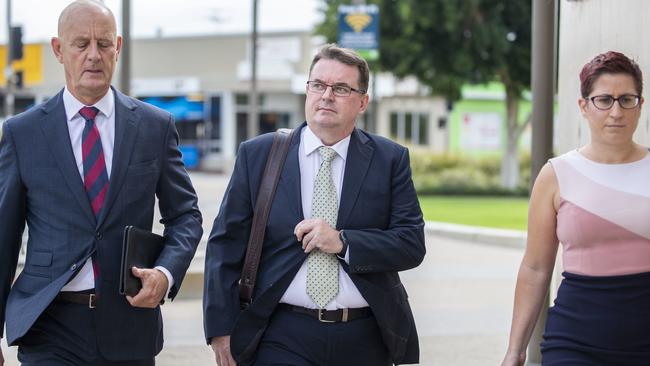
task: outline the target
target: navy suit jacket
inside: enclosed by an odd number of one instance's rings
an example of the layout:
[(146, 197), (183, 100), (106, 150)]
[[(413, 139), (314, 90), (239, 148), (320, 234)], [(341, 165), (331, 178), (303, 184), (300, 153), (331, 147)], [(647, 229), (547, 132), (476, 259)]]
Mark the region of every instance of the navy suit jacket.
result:
[[(355, 129), (351, 135), (337, 221), (337, 229), (345, 229), (348, 239), (350, 264), (340, 263), (371, 307), (394, 363), (416, 363), (419, 357), (417, 333), (405, 290), (397, 272), (412, 268), (420, 264), (425, 254), (423, 219), (411, 178), (408, 150), (392, 141)], [(206, 338), (231, 334), (231, 352), (239, 362), (249, 362), (254, 356), (258, 343), (279, 300), (307, 256), (293, 233), (294, 227), (303, 219), (298, 152), (302, 124), (293, 136), (271, 209), (265, 236), (253, 302), (245, 311), (240, 310), (237, 285), (243, 263), (253, 215), (253, 209), (266, 160), (272, 144), (273, 134), (267, 134), (243, 143), (240, 148), (233, 173), (209, 239), (205, 264), (204, 323)]]
[[(175, 281), (170, 293), (172, 298), (176, 295), (202, 235), (201, 215), (198, 209), (196, 195), (184, 166), (178, 146), (178, 135), (170, 114), (111, 89), (115, 96), (115, 135), (112, 171), (103, 211), (98, 219), (94, 217), (73, 155), (61, 92), (46, 102), (5, 122), (0, 147), (0, 326), (6, 321), (7, 343), (16, 346), (63, 287), (96, 250), (101, 274), (97, 290), (96, 326), (99, 350), (105, 358), (119, 360), (151, 358), (161, 350), (163, 341), (160, 309), (133, 308), (118, 292), (119, 274), (123, 232), (126, 225), (130, 225), (151, 230), (156, 195), (164, 226), (165, 246), (156, 264), (168, 269)], [(24, 269), (13, 284), (25, 222), (28, 227), (28, 243)]]

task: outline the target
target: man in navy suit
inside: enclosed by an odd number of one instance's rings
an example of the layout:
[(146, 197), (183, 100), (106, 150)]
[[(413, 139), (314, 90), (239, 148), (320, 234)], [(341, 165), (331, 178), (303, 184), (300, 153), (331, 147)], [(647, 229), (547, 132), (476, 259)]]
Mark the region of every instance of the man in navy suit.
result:
[(412, 181), (407, 149), (387, 139), (372, 135), (355, 128), (355, 119), (368, 107), (368, 65), (357, 53), (334, 45), (327, 45), (314, 57), (306, 90), (306, 122), (295, 130), (269, 215), (253, 301), (245, 310), (240, 310), (238, 287), (255, 205), (266, 159), (272, 146), (273, 134), (267, 134), (243, 143), (240, 148), (232, 177), (213, 227), (208, 245), (205, 265), (204, 324), (207, 341), (211, 344), (218, 365), (250, 364), (259, 365), (386, 365), (418, 362), (419, 353), (417, 333), (405, 290), (397, 272), (416, 267), (423, 259), (425, 251), (422, 215)]
[[(18, 359), (25, 365), (152, 365), (163, 344), (160, 304), (166, 296), (174, 299), (202, 235), (201, 218), (195, 192), (183, 164), (173, 120), (170, 114), (124, 95), (109, 86), (123, 41), (117, 36), (114, 16), (108, 8), (96, 1), (81, 0), (70, 3), (59, 17), (58, 34), (51, 42), (54, 53), (65, 70), (66, 87), (46, 102), (10, 119), (4, 124), (0, 153), (0, 326), (6, 323), (7, 344), (19, 346)], [(164, 225), (165, 245), (153, 268), (132, 268), (133, 274), (141, 279), (144, 288), (134, 297), (119, 296), (120, 260), (124, 228), (128, 225), (151, 230), (156, 196)], [(24, 270), (14, 279), (25, 223), (29, 227)]]

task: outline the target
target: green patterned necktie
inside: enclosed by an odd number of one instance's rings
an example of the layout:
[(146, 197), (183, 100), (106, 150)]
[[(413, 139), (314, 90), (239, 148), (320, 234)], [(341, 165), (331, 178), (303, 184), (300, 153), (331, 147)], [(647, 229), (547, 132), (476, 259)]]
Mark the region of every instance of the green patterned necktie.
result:
[[(324, 308), (338, 293), (338, 263), (335, 254), (325, 253), (316, 249), (309, 254), (308, 260), (307, 283), (307, 293), (310, 297), (320, 308)], [(321, 146), (318, 150), (323, 160), (314, 182), (313, 198), (312, 205), (312, 218), (323, 218), (332, 228), (336, 227), (338, 208), (337, 192), (331, 174), (331, 162), (337, 154), (335, 150), (329, 147)]]

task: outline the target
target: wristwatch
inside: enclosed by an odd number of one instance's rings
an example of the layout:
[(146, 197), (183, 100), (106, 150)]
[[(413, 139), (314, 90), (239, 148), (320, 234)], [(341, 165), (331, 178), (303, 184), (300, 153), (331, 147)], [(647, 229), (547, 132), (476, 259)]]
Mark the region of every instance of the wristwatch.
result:
[(336, 255), (340, 258), (343, 259), (345, 258), (348, 247), (348, 242), (347, 237), (344, 231), (345, 230), (340, 230), (339, 233), (339, 238), (343, 245), (342, 250)]

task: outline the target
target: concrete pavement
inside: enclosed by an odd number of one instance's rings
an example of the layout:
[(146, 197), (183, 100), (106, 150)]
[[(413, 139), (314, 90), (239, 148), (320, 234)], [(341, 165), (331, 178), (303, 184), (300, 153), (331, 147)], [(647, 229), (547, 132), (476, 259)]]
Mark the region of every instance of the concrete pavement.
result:
[[(427, 254), (423, 263), (418, 268), (401, 273), (413, 309), (420, 337), (421, 355), (421, 365), (448, 365), (471, 366), (498, 365), (505, 350), (510, 323), (515, 280), (519, 263), (523, 254), (523, 237), (518, 232), (486, 232), (465, 227), (454, 227), (443, 230), (445, 225), (427, 224)], [(198, 297), (201, 290), (203, 257), (205, 249), (202, 244), (178, 299), (163, 306), (165, 329), (165, 348), (157, 358), (157, 366), (183, 365), (214, 365), (213, 356), (203, 337), (201, 301)], [(192, 179), (200, 197), (200, 207), (204, 215), (204, 242), (208, 235), (228, 178), (223, 176), (201, 173), (192, 173)], [(14, 348), (7, 350), (4, 340), (2, 346), (8, 366), (17, 365)], [(158, 224), (154, 230), (161, 233), (162, 227)]]

